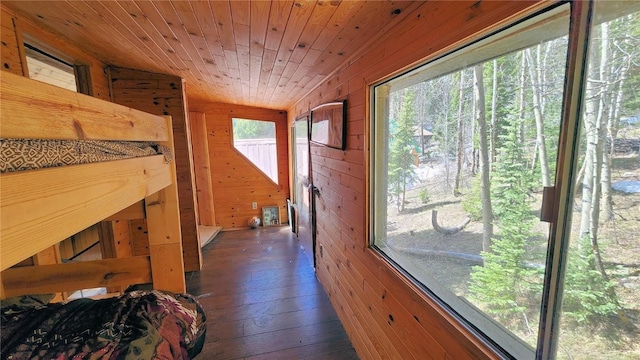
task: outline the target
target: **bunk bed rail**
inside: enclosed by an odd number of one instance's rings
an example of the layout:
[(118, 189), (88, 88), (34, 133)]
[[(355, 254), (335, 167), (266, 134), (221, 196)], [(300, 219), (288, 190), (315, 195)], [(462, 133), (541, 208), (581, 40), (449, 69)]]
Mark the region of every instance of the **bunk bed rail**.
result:
[(167, 141), (170, 129), (163, 118), (131, 108), (60, 88), (3, 71), (0, 75), (0, 138), (33, 139), (145, 141)]
[[(4, 270), (86, 228), (144, 199), (149, 239), (149, 256), (146, 260), (136, 259), (136, 271), (123, 271), (131, 267), (131, 258), (101, 260), (84, 265), (91, 271), (77, 271), (78, 264), (61, 264), (39, 269), (11, 269), (3, 274), (0, 289), (0, 299), (8, 294), (29, 293), (29, 288), (15, 279), (24, 276), (41, 284), (43, 276), (74, 274), (74, 286), (86, 287), (92, 284), (96, 287), (115, 284), (114, 274), (119, 274), (116, 279), (125, 284), (128, 276), (133, 283), (149, 280), (145, 273), (151, 274), (154, 289), (184, 292), (185, 286), (175, 168), (175, 163), (166, 161), (162, 154), (146, 157), (0, 174), (0, 270)], [(173, 142), (171, 118), (158, 116), (62, 89), (6, 72), (0, 72), (0, 138), (25, 139), (89, 140), (152, 141), (167, 147), (173, 152)], [(70, 290), (68, 281), (48, 284), (46, 290), (65, 291)]]

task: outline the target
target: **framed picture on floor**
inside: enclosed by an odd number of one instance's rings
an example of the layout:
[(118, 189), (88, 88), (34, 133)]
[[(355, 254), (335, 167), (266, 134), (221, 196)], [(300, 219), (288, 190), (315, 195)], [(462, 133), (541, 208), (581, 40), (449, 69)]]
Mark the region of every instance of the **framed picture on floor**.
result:
[(280, 225), (280, 218), (279, 207), (277, 206), (268, 206), (262, 208), (263, 226), (267, 227), (268, 226)]

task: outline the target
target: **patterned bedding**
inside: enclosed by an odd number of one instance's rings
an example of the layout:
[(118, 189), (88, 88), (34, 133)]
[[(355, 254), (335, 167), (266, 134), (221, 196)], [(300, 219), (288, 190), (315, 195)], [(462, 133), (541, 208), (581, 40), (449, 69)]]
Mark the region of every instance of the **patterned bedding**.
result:
[(193, 296), (186, 294), (174, 294), (157, 291), (131, 291), (119, 297), (98, 300), (80, 299), (64, 303), (24, 306), (3, 302), (1, 312), (1, 359), (190, 359), (200, 352), (204, 343), (206, 328), (206, 318), (201, 306)]
[(28, 139), (0, 139), (0, 173), (79, 164), (125, 159), (128, 158), (164, 154), (168, 163), (171, 157), (170, 150), (166, 147), (149, 142), (100, 141), (96, 140), (50, 140)]

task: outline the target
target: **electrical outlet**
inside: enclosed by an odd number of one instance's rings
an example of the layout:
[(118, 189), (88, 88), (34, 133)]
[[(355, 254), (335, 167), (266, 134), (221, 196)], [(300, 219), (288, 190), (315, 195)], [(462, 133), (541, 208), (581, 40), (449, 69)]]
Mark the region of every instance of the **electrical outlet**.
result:
[(257, 209), (257, 202), (252, 202), (252, 209)]

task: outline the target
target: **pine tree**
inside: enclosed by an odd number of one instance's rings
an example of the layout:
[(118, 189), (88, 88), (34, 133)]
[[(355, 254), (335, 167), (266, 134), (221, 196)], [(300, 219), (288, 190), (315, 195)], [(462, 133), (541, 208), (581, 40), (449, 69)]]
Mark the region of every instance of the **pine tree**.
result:
[(595, 258), (594, 253), (590, 245), (591, 241), (587, 236), (577, 240), (582, 242), (579, 247), (580, 251), (570, 251), (568, 263), (566, 272), (563, 299), (563, 314), (578, 322), (584, 322), (593, 320), (598, 316), (614, 315), (620, 310), (620, 306), (613, 290), (616, 284), (612, 281), (605, 281), (602, 277), (601, 273), (595, 268)]
[(413, 137), (415, 128), (414, 111), (414, 92), (410, 89), (405, 89), (404, 95), (395, 131), (391, 134), (388, 170), (388, 176), (389, 194), (395, 198), (398, 211), (404, 211), (406, 189), (406, 185), (416, 180), (415, 163), (415, 158), (412, 152), (415, 149), (416, 143)]
[(502, 147), (499, 152), (492, 181), (492, 198), (499, 235), (493, 239), (490, 252), (482, 252), (485, 266), (476, 266), (472, 271), (470, 284), (471, 298), (486, 306), (486, 311), (497, 315), (504, 320), (514, 319), (521, 314), (526, 316), (525, 311), (529, 305), (528, 295), (539, 286), (539, 281), (533, 282), (537, 272), (535, 268), (525, 266), (526, 242), (534, 235), (532, 230), (535, 218), (531, 211), (529, 192), (534, 182), (533, 177), (528, 167), (524, 152), (518, 141), (520, 122), (516, 117), (512, 117), (505, 129), (505, 135), (501, 136)]

